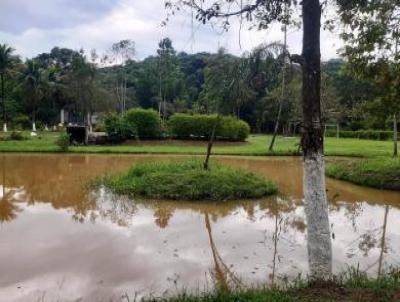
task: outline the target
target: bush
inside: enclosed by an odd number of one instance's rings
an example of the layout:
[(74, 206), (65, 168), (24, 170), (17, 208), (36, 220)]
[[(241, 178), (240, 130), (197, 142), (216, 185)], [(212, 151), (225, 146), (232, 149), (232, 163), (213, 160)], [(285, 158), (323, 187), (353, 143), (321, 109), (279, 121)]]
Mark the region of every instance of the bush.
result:
[(136, 129), (136, 135), (140, 138), (157, 138), (161, 136), (160, 119), (158, 113), (152, 109), (148, 109), (134, 108), (136, 109), (131, 109), (126, 112), (125, 119), (127, 124), (130, 129)]
[[(206, 139), (210, 137), (213, 128), (217, 118), (217, 115), (192, 115), (179, 113), (173, 115), (170, 119), (169, 124), (169, 128), (172, 135), (178, 138), (188, 138), (193, 137)], [(244, 141), (248, 136), (250, 132), (250, 128), (247, 123), (233, 117), (223, 116), (219, 118), (216, 130), (216, 138), (239, 141)]]
[(28, 116), (24, 115), (18, 115), (12, 120), (12, 124), (15, 129), (26, 130), (31, 128), (32, 127), (31, 120)]
[(27, 139), (23, 134), (19, 132), (14, 131), (12, 132), (11, 132), (8, 138), (8, 140), (19, 141), (25, 140)]
[(156, 138), (161, 136), (160, 120), (157, 112), (150, 109), (129, 109), (125, 116), (114, 114), (109, 114), (104, 117), (104, 128), (112, 142), (117, 143), (133, 137), (148, 138)]
[(226, 200), (239, 199), (258, 198), (277, 193), (277, 187), (271, 182), (262, 177), (241, 169), (236, 169), (218, 164), (213, 164), (209, 170), (204, 170), (201, 161), (195, 160), (188, 160), (181, 162), (154, 162), (138, 164), (126, 173), (121, 175), (106, 177), (102, 183), (116, 193), (137, 196), (160, 199), (189, 200), (217, 200), (222, 201)]
[(68, 134), (64, 132), (59, 135), (56, 141), (56, 144), (62, 152), (67, 152), (69, 148), (70, 142), (70, 138), (69, 134)]
[[(340, 138), (356, 138), (360, 139), (377, 140), (389, 140), (393, 138), (393, 131), (381, 130), (359, 130), (355, 131), (347, 130), (340, 130), (339, 133)], [(332, 129), (330, 129), (326, 131), (325, 135), (328, 137), (336, 137), (337, 135), (337, 131)]]
[(123, 141), (127, 139), (136, 134), (136, 133), (135, 129), (132, 129), (126, 122), (124, 118), (119, 115), (115, 114), (111, 113), (113, 114), (108, 114), (104, 119), (104, 127), (106, 131), (111, 142), (116, 143), (122, 142)]

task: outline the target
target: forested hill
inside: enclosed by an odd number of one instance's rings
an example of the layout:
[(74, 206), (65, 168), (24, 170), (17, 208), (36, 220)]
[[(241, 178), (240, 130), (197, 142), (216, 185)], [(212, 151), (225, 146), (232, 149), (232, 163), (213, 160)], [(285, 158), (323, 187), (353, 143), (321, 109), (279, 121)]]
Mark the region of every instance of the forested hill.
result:
[[(96, 112), (122, 111), (132, 107), (154, 108), (166, 117), (176, 112), (190, 112), (211, 113), (216, 111), (215, 104), (223, 104), (218, 110), (225, 114), (237, 116), (247, 121), (255, 132), (271, 132), (276, 118), (279, 102), (283, 100), (282, 105), (281, 130), (289, 133), (297, 128), (300, 121), (301, 75), (300, 66), (282, 60), (282, 46), (278, 43), (262, 45), (240, 57), (227, 53), (222, 48), (216, 53), (202, 53), (190, 54), (175, 51), (171, 41), (167, 38), (159, 42), (157, 53), (140, 61), (136, 60), (126, 52), (115, 52), (103, 57), (97, 55), (95, 51), (88, 53), (55, 47), (48, 53), (44, 53), (24, 62), (16, 58), (6, 80), (6, 104), (9, 123), (17, 127), (28, 127), (34, 116), (38, 123), (52, 125), (58, 122), (60, 109), (65, 108), (79, 113)], [(346, 65), (340, 58), (323, 63), (322, 89), (323, 117), (329, 123), (340, 123), (342, 127), (351, 129), (372, 128), (387, 128), (387, 115), (374, 109), (372, 115), (368, 108), (373, 108), (374, 94), (372, 85), (354, 78), (346, 73)], [(285, 92), (282, 100), (282, 72), (285, 68), (286, 73)], [(113, 53), (115, 60), (109, 60)], [(35, 78), (34, 84), (29, 79)]]

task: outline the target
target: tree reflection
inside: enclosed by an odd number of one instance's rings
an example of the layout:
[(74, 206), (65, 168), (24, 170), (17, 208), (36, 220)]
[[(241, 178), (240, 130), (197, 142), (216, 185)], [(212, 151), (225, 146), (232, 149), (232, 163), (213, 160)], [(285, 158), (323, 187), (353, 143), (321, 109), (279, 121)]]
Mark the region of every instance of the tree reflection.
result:
[(6, 188), (6, 162), (5, 155), (3, 155), (2, 158), (2, 197), (0, 203), (0, 223), (9, 222), (13, 220), (17, 217), (17, 212), (19, 212), (22, 210), (17, 206), (15, 205), (13, 201), (14, 201), (15, 190), (9, 189)]
[(381, 242), (380, 247), (381, 248), (378, 266), (378, 275), (379, 277), (382, 273), (382, 267), (384, 251), (386, 254), (386, 236), (387, 222), (389, 210), (389, 206), (386, 206), (385, 210), (383, 226), (382, 229), (383, 229), (382, 234)]
[(230, 269), (224, 262), (221, 257), (216, 247), (212, 234), (211, 225), (209, 215), (206, 211), (205, 214), (205, 224), (207, 231), (208, 235), (214, 263), (214, 275), (216, 286), (219, 290), (227, 291), (233, 287), (237, 288), (241, 283), (240, 281)]
[(174, 212), (174, 207), (169, 206), (165, 206), (161, 205), (162, 206), (158, 206), (154, 211), (155, 222), (157, 226), (163, 229), (167, 227), (169, 223), (169, 221), (172, 217)]

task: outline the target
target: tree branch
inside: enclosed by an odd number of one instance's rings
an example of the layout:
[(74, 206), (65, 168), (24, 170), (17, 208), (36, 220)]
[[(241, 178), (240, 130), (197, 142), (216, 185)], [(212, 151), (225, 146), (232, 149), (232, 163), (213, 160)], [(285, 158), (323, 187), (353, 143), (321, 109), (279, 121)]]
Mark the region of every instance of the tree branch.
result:
[(292, 55), (290, 55), (290, 60), (292, 63), (296, 63), (300, 65), (304, 65), (304, 59), (302, 55), (294, 54)]

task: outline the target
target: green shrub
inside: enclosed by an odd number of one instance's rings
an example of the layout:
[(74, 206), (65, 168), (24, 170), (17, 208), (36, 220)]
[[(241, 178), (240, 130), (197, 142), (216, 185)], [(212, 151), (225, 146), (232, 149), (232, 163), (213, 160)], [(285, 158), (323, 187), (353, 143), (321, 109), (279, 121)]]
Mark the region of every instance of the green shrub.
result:
[(16, 129), (24, 130), (31, 129), (32, 123), (31, 125), (31, 120), (28, 116), (24, 115), (19, 115), (12, 119), (12, 126)]
[(128, 125), (125, 119), (119, 115), (114, 113), (113, 113), (106, 115), (104, 119), (104, 127), (106, 131), (111, 142), (116, 143), (122, 142), (123, 141), (135, 135), (136, 133), (135, 129), (130, 125)]
[[(179, 113), (173, 115), (170, 119), (169, 124), (169, 128), (172, 135), (178, 138), (188, 138), (193, 137), (206, 139), (210, 137), (218, 115), (192, 115)], [(239, 141), (244, 141), (248, 136), (250, 132), (250, 126), (245, 122), (229, 116), (220, 116), (216, 130), (216, 134), (217, 138)]]
[(69, 148), (70, 142), (70, 135), (65, 132), (64, 132), (60, 134), (56, 140), (56, 144), (62, 152), (67, 152)]
[(102, 183), (116, 193), (137, 196), (160, 199), (189, 200), (216, 200), (220, 201), (238, 199), (258, 198), (277, 193), (277, 187), (271, 182), (262, 177), (241, 169), (236, 169), (218, 164), (214, 163), (209, 170), (204, 170), (201, 161), (197, 160), (188, 160), (181, 162), (154, 162), (138, 164), (126, 173), (119, 175), (105, 178)]
[(27, 139), (22, 133), (14, 131), (12, 131), (9, 136), (8, 139), (8, 140), (19, 141), (25, 140)]
[(125, 120), (127, 124), (130, 129), (135, 129), (136, 133), (139, 138), (157, 138), (161, 136), (160, 119), (158, 113), (152, 109), (147, 109), (135, 108), (127, 111), (125, 116)]
[[(393, 131), (381, 130), (359, 130), (355, 131), (347, 130), (340, 130), (339, 133), (340, 138), (356, 138), (360, 139), (377, 140), (389, 140), (393, 138)], [(326, 131), (325, 135), (328, 137), (336, 137), (337, 135), (337, 131), (332, 129), (330, 129)]]

